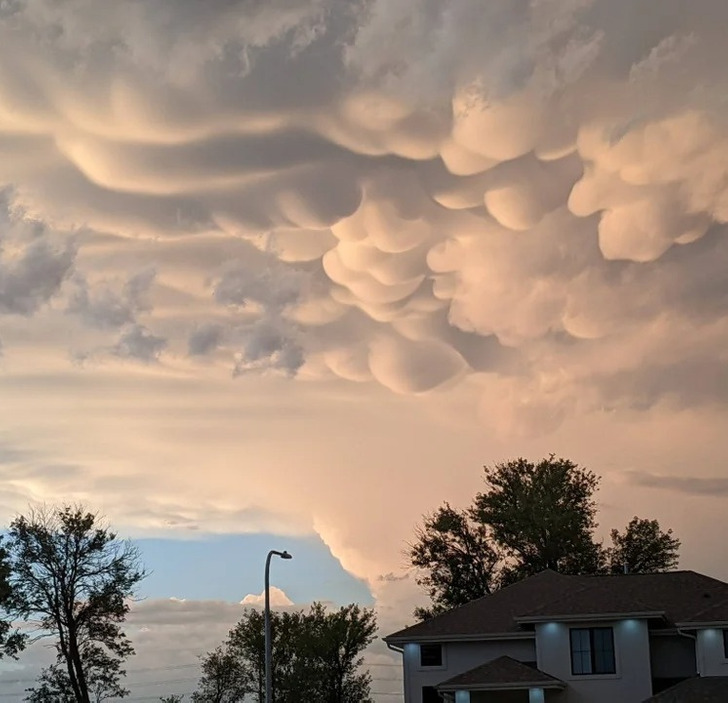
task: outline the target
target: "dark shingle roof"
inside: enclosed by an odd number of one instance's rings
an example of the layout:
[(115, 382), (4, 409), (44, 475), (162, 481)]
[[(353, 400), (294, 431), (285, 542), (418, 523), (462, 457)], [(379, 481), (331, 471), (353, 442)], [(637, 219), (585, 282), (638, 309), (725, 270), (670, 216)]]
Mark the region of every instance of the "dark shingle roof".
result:
[(663, 617), (667, 624), (709, 622), (728, 622), (728, 584), (692, 571), (680, 571), (652, 574), (637, 574), (598, 576), (568, 576), (549, 571), (545, 571), (494, 593), (388, 636), (386, 640), (392, 642), (420, 641), (437, 638), (456, 639), (486, 635), (526, 633), (519, 623), (560, 616), (577, 618), (582, 615), (637, 614)]
[(449, 679), (438, 685), (440, 690), (465, 690), (472, 689), (485, 690), (489, 688), (511, 688), (535, 686), (546, 688), (562, 688), (566, 685), (558, 679), (507, 656), (502, 656), (496, 659)]
[(728, 677), (695, 677), (682, 682), (645, 700), (644, 703), (725, 703), (728, 699)]
[(700, 622), (698, 615), (708, 608), (715, 611), (713, 620), (728, 621), (728, 584), (692, 571), (676, 571), (667, 573), (569, 577), (570, 582), (561, 599), (547, 603), (523, 613), (522, 617), (534, 617), (560, 615), (573, 616), (604, 613), (634, 613), (661, 612), (669, 623)]
[(388, 636), (386, 640), (395, 640), (403, 638), (409, 641), (416, 641), (420, 638), (439, 637), (443, 635), (458, 636), (479, 635), (485, 633), (499, 633), (518, 632), (520, 629), (514, 621), (515, 617), (530, 609), (549, 602), (562, 594), (569, 577), (547, 570), (500, 590), (491, 595), (481, 598)]
[[(704, 597), (704, 602), (709, 604), (707, 607), (700, 611), (692, 614), (690, 619), (683, 622), (688, 623), (704, 623), (725, 622), (728, 609), (728, 598), (721, 598), (721, 594), (713, 594), (717, 596), (714, 600), (713, 595), (709, 597)], [(682, 624), (683, 621), (676, 621)]]

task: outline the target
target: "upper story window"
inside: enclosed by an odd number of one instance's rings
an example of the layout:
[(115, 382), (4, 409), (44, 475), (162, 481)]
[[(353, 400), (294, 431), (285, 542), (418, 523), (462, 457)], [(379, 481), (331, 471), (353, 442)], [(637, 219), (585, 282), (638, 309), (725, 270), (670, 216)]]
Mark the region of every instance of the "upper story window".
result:
[(443, 663), (442, 654), (442, 645), (438, 643), (436, 644), (420, 644), (420, 666), (425, 667), (441, 667)]
[(725, 629), (721, 632), (723, 632), (724, 658), (728, 659), (728, 630)]
[(602, 627), (598, 628), (574, 628), (570, 630), (571, 660), (572, 674), (579, 675), (612, 674), (616, 673), (613, 631), (612, 627)]

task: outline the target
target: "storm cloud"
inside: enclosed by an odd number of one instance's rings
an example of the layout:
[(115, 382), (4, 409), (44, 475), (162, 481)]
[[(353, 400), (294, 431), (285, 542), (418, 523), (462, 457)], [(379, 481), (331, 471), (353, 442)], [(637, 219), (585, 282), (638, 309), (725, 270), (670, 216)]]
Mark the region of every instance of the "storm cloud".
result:
[[(367, 579), (381, 606), (408, 613), (413, 580), (401, 579), (401, 545), (420, 515), (443, 499), (466, 501), (481, 463), (524, 453), (560, 451), (610, 472), (638, 465), (629, 487), (644, 496), (655, 486), (704, 497), (725, 492), (721, 476), (691, 476), (687, 455), (700, 454), (703, 467), (725, 466), (728, 404), (728, 43), (728, 5), (722, 0), (358, 0), (65, 0), (13, 0), (0, 4), (0, 384), (7, 399), (1, 411), (10, 446), (35, 449), (0, 496), (5, 513), (60, 495), (96, 499), (132, 531), (317, 531), (348, 570)], [(387, 520), (371, 523), (373, 504)]]

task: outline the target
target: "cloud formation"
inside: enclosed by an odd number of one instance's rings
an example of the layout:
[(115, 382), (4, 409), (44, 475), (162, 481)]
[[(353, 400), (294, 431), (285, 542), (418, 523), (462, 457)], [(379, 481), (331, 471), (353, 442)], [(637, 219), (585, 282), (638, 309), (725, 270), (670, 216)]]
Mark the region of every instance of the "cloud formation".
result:
[(670, 476), (665, 476), (643, 471), (632, 471), (626, 473), (626, 477), (629, 482), (637, 486), (667, 490), (685, 494), (701, 496), (723, 496), (728, 494), (728, 479), (724, 477)]
[[(724, 0), (555, 0), (484, 2), (477, 0), (313, 0), (234, 1), (16, 0), (0, 4), (0, 306), (3, 381), (46, 435), (40, 440), (15, 427), (27, 446), (39, 442), (55, 467), (103, 463), (92, 489), (109, 501), (141, 482), (141, 466), (155, 466), (142, 478), (167, 499), (147, 495), (137, 512), (124, 498), (122, 512), (140, 525), (204, 526), (206, 510), (215, 528), (275, 524), (281, 531), (317, 528), (350, 569), (372, 578), (395, 567), (373, 555), (391, 536), (379, 525), (359, 539), (359, 505), (329, 500), (334, 490), (351, 490), (353, 467), (376, 474), (377, 485), (400, 481), (392, 496), (356, 485), (369, 501), (385, 500), (405, 531), (438, 489), (420, 485), (414, 462), (373, 470), (341, 423), (378, 431), (364, 411), (358, 416), (346, 403), (376, 398), (377, 418), (416, 442), (406, 423), (414, 408), (440, 404), (454, 417), (477, 417), (488, 437), (551, 438), (585, 418), (649, 423), (658, 416), (676, 437), (680, 424), (720, 426), (728, 410), (728, 278), (728, 118), (725, 28), (728, 8)], [(4, 506), (74, 488), (88, 474), (60, 472), (7, 484)], [(84, 430), (77, 461), (58, 419), (75, 414)], [(314, 447), (310, 441), (321, 406), (337, 418)], [(104, 414), (136, 440), (134, 451), (102, 428)], [(290, 434), (271, 441), (265, 420), (274, 417)], [(286, 488), (273, 497), (260, 486), (271, 474)], [(35, 406), (23, 394), (38, 388), (51, 396)], [(269, 468), (302, 462), (300, 472)], [(184, 503), (210, 487), (197, 507)], [(264, 454), (267, 469), (250, 467)]]
[[(725, 51), (714, 29), (726, 12), (717, 1), (678, 16), (676, 1), (646, 3), (637, 16), (628, 2), (550, 0), (483, 8), (481, 3), (358, 3), (232, 3), (135, 5), (74, 1), (62, 12), (46, 0), (24, 0), (4, 7), (1, 148), (13, 159), (2, 175), (15, 227), (88, 231), (81, 249), (103, 235), (136, 242), (136, 269), (109, 271), (128, 278), (120, 287), (93, 274), (94, 259), (85, 260), (69, 283), (67, 310), (95, 328), (122, 331), (104, 345), (114, 355), (147, 362), (186, 352), (201, 362), (211, 354), (235, 375), (264, 370), (379, 382), (397, 393), (421, 393), (476, 375), (490, 388), (507, 383), (514, 399), (547, 385), (557, 372), (562, 390), (555, 396), (536, 390), (545, 413), (555, 417), (578, 395), (595, 410), (606, 404), (639, 406), (657, 399), (647, 388), (670, 377), (672, 345), (691, 327), (691, 358), (719, 337), (725, 297), (720, 274), (728, 209), (725, 185), (725, 107), (718, 98), (726, 80), (715, 67)], [(30, 315), (59, 294), (72, 269), (74, 249), (44, 235), (7, 260), (0, 297), (3, 312)], [(177, 292), (195, 276), (193, 320), (166, 296), (149, 303), (151, 284)], [(231, 258), (197, 257), (193, 239), (204, 236), (225, 240)], [(706, 401), (677, 386), (668, 393), (677, 404)], [(513, 421), (532, 424), (516, 402)]]
[[(291, 606), (294, 604), (282, 589), (271, 585), (269, 592), (270, 604), (275, 607), (286, 606)], [(260, 594), (247, 594), (241, 602), (241, 605), (246, 606), (254, 606), (263, 607), (265, 600), (265, 591)]]

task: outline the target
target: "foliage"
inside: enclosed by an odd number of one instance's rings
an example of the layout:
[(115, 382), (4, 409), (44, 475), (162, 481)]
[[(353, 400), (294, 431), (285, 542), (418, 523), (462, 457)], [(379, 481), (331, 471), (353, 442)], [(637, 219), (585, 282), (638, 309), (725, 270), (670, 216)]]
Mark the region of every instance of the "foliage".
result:
[[(84, 649), (83, 658), (90, 702), (97, 703), (113, 698), (124, 698), (128, 693), (120, 684), (119, 679), (125, 673), (121, 668), (121, 661), (110, 656), (98, 645), (92, 645)], [(77, 703), (77, 699), (68, 672), (57, 663), (41, 671), (37, 686), (27, 689), (28, 696), (24, 699), (30, 703), (42, 703), (46, 701), (56, 703)]]
[(611, 573), (621, 573), (625, 570), (631, 573), (652, 573), (672, 570), (678, 567), (680, 540), (673, 536), (673, 530), (662, 531), (657, 520), (641, 519), (635, 516), (630, 522), (622, 534), (614, 528), (611, 532), (612, 547), (607, 550), (608, 568)]
[(593, 496), (600, 481), (595, 474), (566, 459), (557, 459), (552, 455), (536, 464), (521, 458), (485, 469), (485, 481), (491, 490), (476, 495), (473, 512), (478, 521), (490, 527), (495, 543), (501, 547), (512, 560), (515, 578), (520, 578), (548, 569), (568, 573), (594, 573), (600, 568), (601, 549), (594, 541), (596, 506)]
[(488, 527), (472, 518), (471, 511), (454, 509), (447, 502), (435, 512), (424, 517), (424, 525), (416, 530), (417, 541), (410, 546), (409, 555), (412, 563), (419, 571), (416, 582), (427, 591), (432, 604), (429, 609), (418, 608), (415, 614), (422, 620), (491, 592), (497, 588), (497, 569), (501, 556), (494, 546)]
[(128, 600), (145, 574), (139, 563), (138, 551), (131, 544), (118, 540), (115, 533), (100, 524), (98, 516), (79, 507), (64, 506), (32, 511), (28, 517), (20, 516), (11, 523), (7, 539), (7, 546), (11, 585), (14, 591), (11, 613), (16, 617), (34, 622), (38, 637), (54, 636), (58, 662), (41, 673), (38, 687), (29, 690), (29, 701), (54, 700), (63, 701), (68, 694), (75, 703), (97, 703), (112, 697), (122, 697), (127, 693), (119, 683), (125, 672), (120, 666), (134, 651), (121, 626), (129, 610)]
[(0, 613), (6, 613), (6, 618), (0, 618), (0, 659), (5, 655), (16, 658), (18, 653), (24, 649), (27, 637), (12, 627), (12, 613), (16, 596), (11, 577), (11, 569), (10, 556), (5, 546), (0, 541)]
[(672, 531), (662, 532), (657, 521), (633, 519), (624, 532), (612, 531), (612, 548), (604, 549), (594, 534), (597, 527), (595, 494), (599, 484), (599, 476), (573, 462), (552, 455), (535, 464), (522, 458), (484, 468), (488, 490), (477, 494), (471, 506), (463, 510), (454, 509), (447, 502), (433, 513), (424, 516), (423, 523), (415, 532), (416, 539), (407, 552), (410, 562), (417, 571), (416, 579), (430, 597), (431, 607), (417, 609), (414, 614), (421, 620), (490, 593), (503, 586), (546, 569), (569, 574), (595, 574), (621, 571), (625, 559), (631, 572), (647, 572), (667, 570), (677, 567), (680, 542), (672, 536)]
[[(290, 676), (288, 701), (300, 700), (291, 695), (302, 683), (308, 695), (304, 700), (314, 700), (323, 703), (362, 703), (369, 700), (369, 692), (371, 680), (369, 673), (359, 671), (363, 661), (361, 653), (374, 639), (376, 624), (374, 612), (353, 604), (328, 613), (323, 605), (315, 603), (307, 614), (302, 616), (300, 630), (292, 633), (297, 653), (296, 664)], [(285, 651), (280, 651), (281, 656), (285, 656)]]
[[(272, 673), (275, 701), (279, 703), (296, 703), (309, 700), (324, 703), (369, 703), (370, 679), (369, 673), (360, 671), (363, 651), (374, 638), (376, 623), (373, 611), (353, 604), (329, 613), (322, 604), (315, 603), (308, 612), (271, 612), (272, 656)], [(231, 631), (226, 641), (202, 660), (203, 675), (192, 700), (196, 703), (238, 703), (248, 695), (261, 703), (265, 698), (264, 617), (258, 610), (248, 610), (238, 624)]]
[(77, 700), (72, 688), (67, 674), (56, 664), (44, 669), (38, 678), (36, 686), (26, 690), (28, 694), (25, 699), (30, 703), (76, 703)]
[[(255, 690), (251, 684), (250, 668), (239, 652), (232, 649), (229, 640), (205, 656), (202, 661), (202, 675), (198, 685), (198, 689), (192, 696), (193, 703), (236, 703), (245, 699), (246, 694), (251, 693)], [(264, 690), (261, 683), (260, 691)]]
[(182, 695), (171, 694), (173, 695), (163, 696), (158, 699), (163, 703), (181, 703), (185, 697)]

